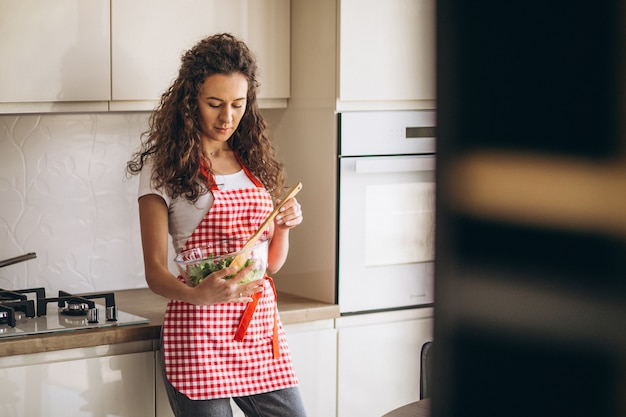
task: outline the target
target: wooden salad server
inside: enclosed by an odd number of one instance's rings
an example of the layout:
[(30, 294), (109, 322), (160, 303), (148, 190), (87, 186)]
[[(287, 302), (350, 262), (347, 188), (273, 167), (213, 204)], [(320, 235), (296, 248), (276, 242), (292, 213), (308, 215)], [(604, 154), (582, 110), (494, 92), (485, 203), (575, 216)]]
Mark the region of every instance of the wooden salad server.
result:
[[(302, 183), (298, 182), (290, 189), (280, 203), (277, 204), (275, 208), (242, 248), (242, 251), (255, 245), (263, 232), (265, 230), (278, 214), (280, 210), (287, 201), (295, 196), (302, 188)], [(236, 266), (238, 270), (241, 269), (247, 260), (246, 253), (237, 256), (233, 259), (229, 266)]]

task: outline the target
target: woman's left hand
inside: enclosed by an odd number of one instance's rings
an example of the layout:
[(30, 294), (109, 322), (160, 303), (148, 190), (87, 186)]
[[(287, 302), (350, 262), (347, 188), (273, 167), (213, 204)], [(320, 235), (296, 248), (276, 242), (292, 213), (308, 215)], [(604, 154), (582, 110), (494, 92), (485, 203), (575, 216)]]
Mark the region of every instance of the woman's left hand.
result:
[(291, 198), (284, 204), (279, 213), (276, 217), (275, 220), (276, 227), (286, 229), (290, 229), (302, 223), (303, 219), (301, 206), (295, 198)]

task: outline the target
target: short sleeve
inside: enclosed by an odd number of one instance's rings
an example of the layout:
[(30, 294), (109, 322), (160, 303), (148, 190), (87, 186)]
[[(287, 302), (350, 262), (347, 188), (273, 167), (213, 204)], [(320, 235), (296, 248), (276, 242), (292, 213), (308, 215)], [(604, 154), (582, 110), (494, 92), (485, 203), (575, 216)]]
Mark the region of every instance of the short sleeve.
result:
[(151, 159), (147, 159), (139, 175), (139, 183), (138, 198), (150, 194), (155, 194), (161, 196), (165, 201), (168, 208), (171, 202), (171, 197), (165, 194), (162, 189), (156, 188), (154, 185), (154, 181), (152, 181), (153, 169), (153, 164)]

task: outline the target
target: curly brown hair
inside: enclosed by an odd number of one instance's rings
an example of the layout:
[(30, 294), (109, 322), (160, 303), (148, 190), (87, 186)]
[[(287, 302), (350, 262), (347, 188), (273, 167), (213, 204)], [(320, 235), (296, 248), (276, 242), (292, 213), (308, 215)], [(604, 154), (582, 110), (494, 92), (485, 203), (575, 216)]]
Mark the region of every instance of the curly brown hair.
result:
[(194, 202), (211, 187), (210, 179), (203, 175), (201, 169), (204, 160), (210, 167), (210, 161), (202, 146), (197, 98), (204, 81), (211, 75), (240, 73), (246, 77), (248, 84), (246, 109), (238, 127), (228, 141), (230, 148), (237, 153), (241, 161), (261, 182), (274, 198), (279, 198), (283, 191), (285, 181), (284, 166), (276, 157), (269, 136), (268, 127), (258, 107), (257, 100), (257, 89), (259, 84), (256, 78), (257, 66), (255, 58), (244, 42), (227, 33), (221, 33), (204, 38), (182, 56), (182, 63), (177, 77), (169, 88), (162, 96), (159, 105), (149, 118), (149, 127), (141, 136), (141, 147), (127, 164), (126, 172), (130, 175), (139, 174), (149, 156), (153, 159), (155, 185), (163, 189), (174, 198), (181, 196)]

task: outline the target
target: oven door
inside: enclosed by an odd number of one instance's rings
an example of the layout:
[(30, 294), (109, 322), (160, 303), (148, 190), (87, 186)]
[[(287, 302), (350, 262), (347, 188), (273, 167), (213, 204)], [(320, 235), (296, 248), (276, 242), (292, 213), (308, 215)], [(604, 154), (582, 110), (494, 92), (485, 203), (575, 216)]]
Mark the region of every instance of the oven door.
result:
[(405, 155), (401, 156), (360, 157), (341, 157), (340, 164), (338, 270), (338, 301), (341, 313), (349, 313), (400, 308), (433, 303), (435, 188), (435, 157), (431, 155)]

